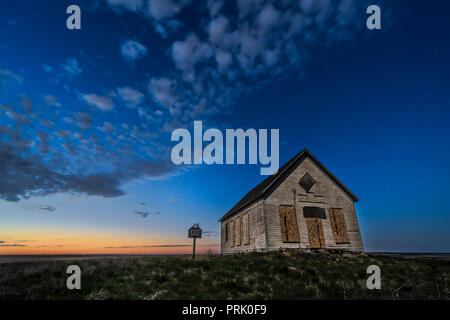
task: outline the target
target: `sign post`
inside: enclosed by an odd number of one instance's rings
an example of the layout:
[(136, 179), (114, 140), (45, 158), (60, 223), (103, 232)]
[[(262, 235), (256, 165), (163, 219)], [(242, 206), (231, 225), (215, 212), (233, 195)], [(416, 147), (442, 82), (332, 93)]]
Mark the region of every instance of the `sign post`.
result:
[(188, 231), (188, 236), (189, 238), (193, 238), (193, 253), (192, 257), (194, 261), (195, 259), (196, 241), (197, 238), (202, 238), (202, 230), (199, 226), (199, 224), (194, 224)]

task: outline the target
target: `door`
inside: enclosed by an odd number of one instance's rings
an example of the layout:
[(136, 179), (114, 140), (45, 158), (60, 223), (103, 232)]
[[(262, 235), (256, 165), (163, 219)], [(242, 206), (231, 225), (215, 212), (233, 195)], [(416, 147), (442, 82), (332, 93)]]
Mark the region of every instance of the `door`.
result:
[(326, 248), (323, 229), (322, 222), (321, 218), (306, 218), (310, 247), (312, 249)]

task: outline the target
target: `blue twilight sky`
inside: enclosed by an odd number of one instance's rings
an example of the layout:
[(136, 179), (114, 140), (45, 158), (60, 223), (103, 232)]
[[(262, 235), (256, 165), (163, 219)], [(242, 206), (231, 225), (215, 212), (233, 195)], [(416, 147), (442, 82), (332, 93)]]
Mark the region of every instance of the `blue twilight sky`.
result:
[[(170, 161), (171, 133), (176, 128), (193, 129), (193, 120), (202, 120), (205, 128), (280, 128), (280, 159), (281, 165), (306, 147), (361, 199), (356, 205), (365, 248), (369, 251), (411, 251), (450, 252), (450, 38), (450, 5), (449, 1), (283, 0), (132, 0), (8, 1), (0, 3), (0, 253), (77, 252), (164, 252), (175, 249), (187, 250), (186, 229), (198, 222), (208, 234), (202, 241), (205, 249), (218, 250), (219, 218), (264, 177), (259, 175), (260, 165), (204, 165), (175, 167)], [(382, 30), (368, 30), (366, 8), (371, 4), (380, 5), (382, 17)], [(66, 29), (66, 8), (72, 4), (80, 5), (82, 30)]]

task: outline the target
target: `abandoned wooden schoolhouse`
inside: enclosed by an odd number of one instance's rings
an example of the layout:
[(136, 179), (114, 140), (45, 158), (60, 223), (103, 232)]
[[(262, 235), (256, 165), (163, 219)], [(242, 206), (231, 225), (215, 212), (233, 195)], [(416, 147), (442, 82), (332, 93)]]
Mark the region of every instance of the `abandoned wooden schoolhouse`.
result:
[(279, 169), (277, 173), (268, 177), (249, 192), (219, 220), (221, 224), (221, 253), (227, 253), (253, 251), (263, 251), (283, 249), (320, 249), (354, 251), (359, 252), (364, 251), (354, 204), (359, 199), (331, 173), (321, 162), (306, 149), (304, 149)]

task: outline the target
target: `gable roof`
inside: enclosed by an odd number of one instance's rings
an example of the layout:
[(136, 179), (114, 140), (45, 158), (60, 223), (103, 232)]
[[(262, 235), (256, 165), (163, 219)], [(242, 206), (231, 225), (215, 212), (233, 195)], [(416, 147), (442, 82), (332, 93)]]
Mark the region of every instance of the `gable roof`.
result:
[(338, 185), (354, 202), (359, 201), (359, 198), (353, 193), (330, 172), (310, 151), (305, 148), (299, 153), (280, 168), (279, 169), (276, 174), (271, 175), (251, 190), (235, 205), (218, 221), (221, 221), (233, 215), (243, 208), (268, 195), (299, 165), (308, 157)]

